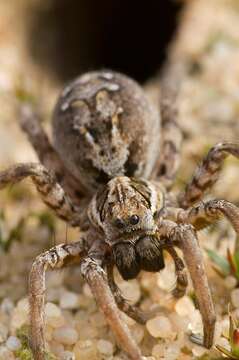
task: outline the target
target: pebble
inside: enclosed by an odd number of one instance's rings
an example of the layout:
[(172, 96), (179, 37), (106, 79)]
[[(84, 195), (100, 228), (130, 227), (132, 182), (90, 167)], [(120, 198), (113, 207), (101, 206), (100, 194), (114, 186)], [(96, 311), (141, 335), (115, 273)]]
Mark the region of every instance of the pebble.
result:
[(175, 335), (175, 331), (174, 333), (172, 327), (171, 323), (167, 317), (162, 316), (158, 316), (154, 318), (147, 321), (146, 325), (147, 329), (152, 336), (157, 338), (172, 339)]
[(188, 328), (192, 333), (197, 334), (203, 334), (203, 327), (201, 315), (199, 311), (200, 310), (196, 310), (191, 314), (190, 319), (190, 324), (189, 322)]
[(16, 351), (20, 349), (21, 347), (21, 342), (18, 338), (14, 336), (11, 336), (7, 339), (6, 344), (7, 348), (12, 351)]
[(62, 360), (74, 360), (76, 359), (74, 353), (73, 353), (70, 351), (63, 351), (63, 352), (59, 354), (59, 359)]
[(133, 337), (137, 344), (140, 344), (142, 341), (144, 337), (144, 328), (141, 326), (137, 324), (135, 324), (130, 330)]
[(177, 360), (180, 353), (180, 348), (177, 343), (173, 343), (175, 344), (169, 344), (171, 345), (167, 347), (164, 354), (165, 358), (165, 359), (170, 360)]
[(237, 289), (232, 290), (231, 294), (231, 298), (232, 304), (234, 307), (239, 308), (239, 288), (235, 288)]
[(163, 358), (165, 350), (165, 344), (163, 343), (159, 343), (161, 344), (157, 344), (153, 347), (152, 352), (152, 354), (157, 360)]
[(73, 328), (65, 326), (64, 326), (54, 330), (53, 335), (54, 340), (59, 342), (65, 345), (73, 345), (77, 342), (78, 338), (78, 334), (76, 330)]
[(176, 281), (175, 271), (174, 270), (173, 265), (169, 264), (168, 265), (167, 267), (166, 267), (157, 274), (157, 284), (161, 289), (166, 291), (169, 292), (174, 288)]
[(234, 276), (230, 275), (226, 277), (224, 281), (225, 287), (230, 290), (234, 289), (235, 288), (237, 284), (237, 280)]
[(99, 360), (99, 354), (97, 349), (96, 342), (91, 340), (83, 340), (85, 341), (79, 340), (75, 345), (73, 351), (76, 360)]
[(15, 360), (15, 357), (12, 351), (10, 351), (7, 347), (3, 346), (0, 346), (0, 360)]
[(208, 350), (205, 348), (201, 346), (194, 345), (192, 349), (192, 352), (195, 357), (200, 357), (204, 355)]
[(100, 353), (104, 355), (109, 356), (113, 355), (113, 344), (109, 341), (102, 339), (100, 339), (97, 343), (97, 348), (99, 352)]
[(62, 315), (61, 309), (56, 305), (52, 303), (48, 302), (45, 307), (45, 312), (46, 320), (47, 324), (55, 328), (62, 326), (64, 323), (64, 319)]
[(141, 294), (139, 284), (137, 281), (138, 280), (132, 280), (130, 281), (123, 281), (118, 284), (124, 298), (131, 304), (135, 304), (139, 301)]
[(78, 295), (72, 292), (66, 291), (65, 291), (61, 294), (60, 298), (60, 302), (59, 305), (61, 309), (77, 309), (79, 306), (79, 300)]
[(29, 303), (28, 298), (24, 298), (20, 300), (19, 300), (17, 304), (17, 309), (28, 314), (29, 312)]
[(91, 298), (93, 298), (93, 295), (90, 288), (88, 284), (84, 284), (83, 287), (83, 293), (86, 297)]
[(7, 338), (8, 334), (8, 329), (4, 324), (0, 323), (0, 343), (4, 342)]
[(193, 313), (195, 309), (194, 305), (191, 299), (187, 296), (184, 296), (178, 300), (175, 306), (175, 310), (178, 315), (183, 316), (189, 316), (189, 314)]
[(13, 301), (9, 298), (4, 298), (0, 306), (0, 311), (1, 311), (9, 315), (10, 315), (14, 308), (14, 306)]

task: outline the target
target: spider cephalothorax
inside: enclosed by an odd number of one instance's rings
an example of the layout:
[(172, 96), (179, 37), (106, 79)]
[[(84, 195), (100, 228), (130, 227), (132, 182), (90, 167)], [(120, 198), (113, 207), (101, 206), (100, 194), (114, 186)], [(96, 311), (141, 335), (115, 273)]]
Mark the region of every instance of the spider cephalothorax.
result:
[[(100, 71), (86, 74), (76, 79), (64, 89), (54, 111), (53, 130), (54, 148), (50, 143), (32, 107), (28, 104), (21, 105), (21, 124), (35, 149), (42, 164), (32, 163), (15, 165), (0, 174), (0, 188), (30, 176), (44, 202), (54, 210), (55, 214), (70, 224), (81, 228), (80, 240), (74, 243), (58, 245), (37, 257), (33, 264), (29, 280), (31, 346), (35, 360), (45, 360), (44, 314), (45, 270), (59, 268), (74, 263), (78, 263), (82, 273), (115, 335), (119, 345), (134, 360), (142, 359), (141, 350), (133, 339), (116, 306), (140, 323), (145, 324), (148, 318), (139, 308), (129, 305), (122, 296), (114, 280), (113, 268), (115, 264), (125, 280), (136, 277), (140, 270), (159, 271), (164, 267), (163, 250), (167, 251), (174, 260), (177, 280), (173, 294), (178, 297), (185, 294), (187, 283), (184, 261), (190, 274), (202, 317), (204, 330), (203, 337), (193, 334), (190, 339), (209, 348), (213, 345), (215, 314), (202, 256), (197, 237), (197, 231), (223, 216), (227, 217), (239, 234), (239, 208), (225, 200), (212, 200), (201, 203), (205, 191), (213, 185), (217, 179), (223, 160), (230, 154), (239, 158), (239, 148), (237, 144), (221, 143), (212, 148), (197, 169), (186, 189), (177, 196), (170, 191), (179, 165), (179, 154), (182, 137), (176, 121), (174, 77), (166, 76), (162, 79), (162, 90), (160, 109), (156, 109), (149, 101), (140, 86), (125, 76), (111, 71)], [(184, 263), (178, 255), (174, 247), (182, 249)], [(167, 75), (175, 73), (169, 68)]]
[(105, 242), (110, 245), (116, 265), (124, 279), (128, 279), (136, 277), (140, 270), (158, 271), (164, 267), (161, 247), (159, 241), (155, 238), (155, 234), (157, 227), (156, 221), (158, 212), (164, 207), (164, 194), (163, 189), (156, 188), (153, 184), (145, 180), (125, 177), (116, 177), (108, 183), (103, 191), (101, 190), (96, 194), (89, 209), (89, 216), (93, 223), (104, 231)]

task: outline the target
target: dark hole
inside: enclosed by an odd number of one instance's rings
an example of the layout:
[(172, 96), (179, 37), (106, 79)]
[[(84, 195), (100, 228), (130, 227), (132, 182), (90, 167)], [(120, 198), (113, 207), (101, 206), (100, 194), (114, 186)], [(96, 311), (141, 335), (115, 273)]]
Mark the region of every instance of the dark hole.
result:
[(88, 70), (103, 68), (109, 68), (120, 71), (129, 75), (141, 82), (146, 80), (156, 72), (164, 59), (167, 46), (176, 29), (178, 13), (181, 5), (175, 0), (151, 0), (147, 1), (123, 0), (119, 1), (105, 0), (100, 1), (78, 0), (53, 0), (46, 6), (33, 12), (31, 27), (28, 32), (30, 49), (35, 61), (44, 66), (60, 78), (65, 81)]
[(167, 169), (165, 164), (161, 164), (161, 165), (158, 172), (158, 176), (163, 176), (167, 173), (166, 172)]

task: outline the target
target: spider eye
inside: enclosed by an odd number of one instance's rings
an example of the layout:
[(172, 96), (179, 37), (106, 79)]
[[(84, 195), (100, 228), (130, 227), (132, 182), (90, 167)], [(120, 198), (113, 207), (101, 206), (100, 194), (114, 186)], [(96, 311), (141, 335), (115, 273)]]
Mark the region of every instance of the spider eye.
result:
[(136, 225), (139, 221), (139, 216), (137, 215), (132, 215), (130, 218), (130, 224), (132, 225)]
[(125, 227), (125, 223), (121, 218), (117, 218), (115, 221), (115, 226), (120, 229), (124, 228)]

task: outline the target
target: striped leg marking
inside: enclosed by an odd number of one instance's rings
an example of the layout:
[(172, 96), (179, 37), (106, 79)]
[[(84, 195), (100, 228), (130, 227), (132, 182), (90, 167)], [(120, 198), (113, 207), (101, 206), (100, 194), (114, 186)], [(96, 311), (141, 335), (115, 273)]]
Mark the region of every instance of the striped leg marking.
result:
[(186, 187), (185, 191), (179, 195), (179, 205), (184, 208), (191, 206), (196, 202), (200, 200), (205, 192), (207, 190), (213, 186), (217, 180), (223, 163), (227, 156), (232, 155), (239, 159), (239, 145), (231, 143), (219, 143), (212, 148), (199, 166), (196, 170), (190, 182)]
[(43, 166), (37, 163), (27, 163), (25, 164), (17, 164), (0, 173), (0, 189), (2, 189), (8, 185), (14, 184), (28, 177), (30, 177), (35, 185), (43, 200), (51, 209), (53, 209), (57, 216), (63, 219), (68, 222), (73, 226), (79, 226), (79, 221), (80, 215), (76, 208), (73, 205), (70, 200), (65, 193), (62, 187), (56, 182), (56, 178)]

